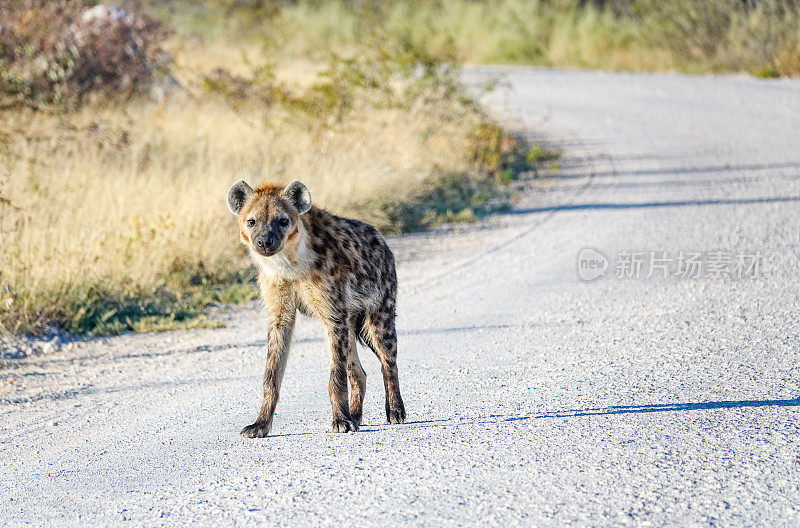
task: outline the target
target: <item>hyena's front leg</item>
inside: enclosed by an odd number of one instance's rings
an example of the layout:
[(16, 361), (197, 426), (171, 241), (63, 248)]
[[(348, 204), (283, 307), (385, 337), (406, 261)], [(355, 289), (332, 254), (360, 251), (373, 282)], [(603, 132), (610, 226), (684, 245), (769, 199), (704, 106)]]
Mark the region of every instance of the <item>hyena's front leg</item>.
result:
[(280, 387), (287, 363), (291, 339), (295, 321), (295, 309), (284, 308), (270, 312), (271, 321), (268, 331), (268, 352), (263, 385), (263, 399), (261, 409), (255, 422), (242, 430), (241, 434), (248, 438), (261, 438), (267, 436), (270, 431), (276, 406), (278, 401)]
[(328, 337), (331, 359), (331, 369), (329, 385), (329, 392), (333, 415), (332, 432), (346, 432), (358, 430), (358, 425), (350, 414), (348, 404), (347, 363), (350, 352), (352, 334), (348, 317), (340, 317), (328, 327)]

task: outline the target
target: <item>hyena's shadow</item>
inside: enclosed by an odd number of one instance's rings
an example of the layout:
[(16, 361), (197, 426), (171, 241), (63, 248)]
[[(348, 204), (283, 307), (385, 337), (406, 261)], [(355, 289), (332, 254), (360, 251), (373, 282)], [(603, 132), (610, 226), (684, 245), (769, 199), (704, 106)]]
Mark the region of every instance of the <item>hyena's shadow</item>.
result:
[[(430, 427), (455, 427), (464, 425), (485, 424), (499, 424), (536, 419), (585, 417), (590, 416), (608, 416), (612, 415), (661, 412), (678, 412), (729, 409), (737, 409), (767, 407), (800, 407), (800, 397), (791, 399), (735, 400), (635, 405), (625, 405), (596, 408), (575, 409), (525, 414), (490, 414), (486, 416), (471, 418), (464, 417), (445, 419), (436, 419), (405, 422), (405, 426)], [(383, 429), (382, 425), (370, 426), (375, 427), (379, 430)]]
[[(407, 421), (402, 428), (452, 427), (467, 426), (478, 424), (491, 425), (501, 425), (505, 423), (548, 418), (573, 418), (591, 416), (607, 416), (611, 415), (660, 412), (679, 412), (705, 410), (752, 408), (773, 406), (778, 407), (800, 407), (800, 397), (793, 399), (774, 399), (752, 400), (697, 402), (617, 406), (594, 408), (575, 409), (526, 414), (492, 414), (471, 418), (465, 417)], [(380, 423), (365, 423), (358, 434), (388, 431), (397, 431), (398, 427)], [(328, 434), (323, 430), (276, 434), (270, 437), (281, 437), (306, 436), (320, 434)]]

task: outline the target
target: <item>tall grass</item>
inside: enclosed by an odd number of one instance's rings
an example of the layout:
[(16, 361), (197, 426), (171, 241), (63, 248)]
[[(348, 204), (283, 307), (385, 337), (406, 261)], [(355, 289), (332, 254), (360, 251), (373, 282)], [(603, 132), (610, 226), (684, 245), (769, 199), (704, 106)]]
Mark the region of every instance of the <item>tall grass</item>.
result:
[[(171, 6), (171, 20), (178, 26), (202, 32), (204, 19), (226, 19), (229, 31), (216, 31), (209, 37), (223, 40), (230, 33), (250, 32), (262, 35), (270, 48), (284, 54), (307, 57), (347, 47), (375, 25), (390, 33), (400, 34), (432, 52), (455, 48), (463, 60), (473, 63), (510, 63), (620, 70), (653, 71), (674, 70), (692, 72), (738, 71), (767, 75), (797, 75), (800, 71), (800, 4), (795, 0), (594, 0), (396, 0), (389, 2), (378, 0), (301, 0), (290, 2), (212, 0), (198, 3), (175, 0), (157, 3), (163, 14)], [(253, 5), (263, 6), (261, 11), (253, 11)]]
[[(433, 60), (426, 75), (424, 56), (407, 47), (377, 45), (346, 57), (332, 57), (326, 64), (262, 63), (257, 49), (231, 51), (229, 46), (203, 47), (180, 38), (171, 43), (185, 91), (160, 104), (140, 99), (89, 104), (72, 111), (34, 111), (25, 107), (0, 113), (0, 243), (0, 328), (11, 331), (36, 331), (53, 322), (71, 331), (100, 333), (204, 325), (201, 307), (216, 302), (237, 302), (253, 297), (255, 289), (246, 284), (252, 272), (224, 198), (229, 185), (242, 178), (256, 185), (266, 179), (279, 183), (299, 178), (309, 186), (315, 203), (341, 214), (363, 218), (389, 233), (416, 227), (446, 215), (481, 206), (488, 198), (478, 191), (506, 170), (502, 159), (511, 147), (495, 141), (508, 136), (482, 124), (485, 119), (443, 62)], [(460, 192), (444, 189), (457, 180)]]

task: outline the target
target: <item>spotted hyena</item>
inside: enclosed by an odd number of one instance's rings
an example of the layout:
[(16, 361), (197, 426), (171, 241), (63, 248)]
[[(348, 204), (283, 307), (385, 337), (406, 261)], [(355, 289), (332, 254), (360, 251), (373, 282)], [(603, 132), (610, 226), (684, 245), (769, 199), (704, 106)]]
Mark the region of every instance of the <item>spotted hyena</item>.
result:
[[(332, 432), (356, 431), (361, 420), (367, 378), (357, 355), (356, 339), (369, 346), (381, 361), (385, 393), (385, 410), (389, 423), (404, 423), (405, 410), (399, 389), (395, 321), (397, 281), (393, 254), (377, 230), (366, 223), (336, 216), (311, 204), (310, 190), (302, 183), (295, 180), (285, 187), (268, 184), (252, 189), (245, 181), (238, 181), (228, 192), (228, 206), (238, 218), (242, 242), (247, 246), (258, 269), (261, 294), (269, 316), (267, 358), (263, 388), (263, 402), (255, 423), (244, 428), (240, 434), (250, 438), (266, 436), (270, 430), (289, 351), (297, 311), (321, 319), (326, 328), (331, 366), (329, 392), (333, 413)], [(350, 385), (350, 397), (348, 406), (348, 378)]]

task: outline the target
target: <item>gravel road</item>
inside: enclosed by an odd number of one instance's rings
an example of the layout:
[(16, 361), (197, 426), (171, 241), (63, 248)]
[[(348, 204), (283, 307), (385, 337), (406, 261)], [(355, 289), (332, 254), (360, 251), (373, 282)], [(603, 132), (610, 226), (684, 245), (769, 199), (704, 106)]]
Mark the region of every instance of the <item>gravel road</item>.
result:
[(476, 225), (392, 239), (400, 263), (399, 368), (409, 422), (401, 426), (386, 425), (378, 361), (367, 349), (361, 353), (369, 381), (362, 432), (331, 435), (326, 347), (317, 321), (300, 320), (271, 437), (246, 441), (237, 433), (256, 416), (264, 357), (265, 328), (257, 307), (230, 312), (224, 329), (122, 337), (88, 343), (76, 350), (18, 360), (0, 372), (0, 525), (98, 526), (247, 525), (326, 526), (566, 526), (800, 526), (800, 287), (798, 277), (800, 238), (800, 82), (732, 77), (619, 74), (518, 68), (469, 70), (471, 80), (504, 73), (503, 84), (486, 101), (505, 122), (549, 139), (563, 151), (559, 169), (526, 183), (512, 212)]

